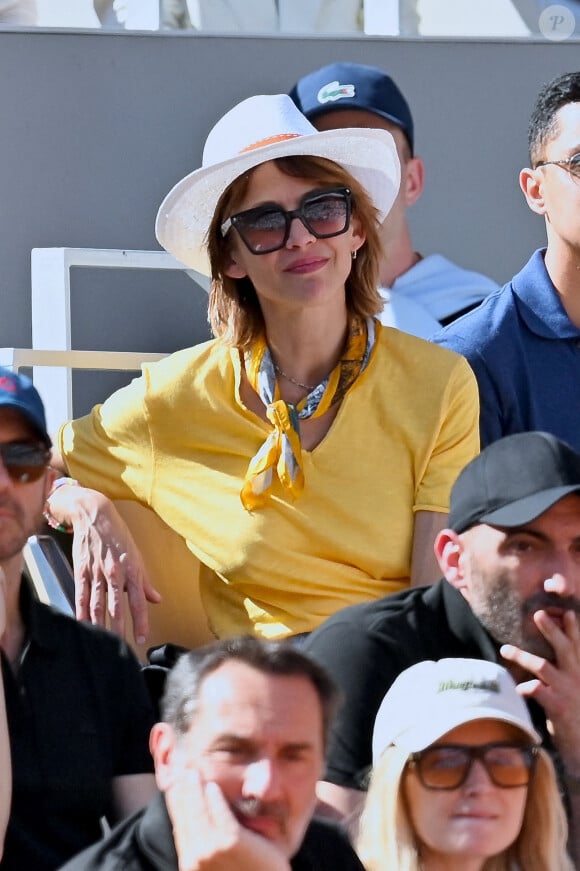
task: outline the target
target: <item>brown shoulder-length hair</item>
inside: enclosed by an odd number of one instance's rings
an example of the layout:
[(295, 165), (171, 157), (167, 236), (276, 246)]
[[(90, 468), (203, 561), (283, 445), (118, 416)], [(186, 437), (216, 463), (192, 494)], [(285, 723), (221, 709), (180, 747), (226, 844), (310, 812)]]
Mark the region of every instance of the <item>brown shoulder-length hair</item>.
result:
[[(207, 245), (211, 266), (212, 283), (209, 298), (208, 318), (214, 335), (228, 345), (245, 350), (264, 332), (264, 320), (256, 292), (250, 278), (232, 279), (224, 273), (230, 258), (230, 239), (221, 237), (221, 225), (225, 219), (235, 212), (245, 196), (253, 169), (230, 184), (219, 200), (207, 235)], [(352, 193), (352, 213), (359, 221), (366, 240), (359, 250), (346, 283), (347, 308), (350, 314), (364, 318), (378, 314), (383, 304), (377, 288), (381, 244), (376, 210), (363, 186), (339, 165), (327, 159), (313, 156), (289, 156), (275, 159), (276, 167), (286, 175), (303, 179), (311, 179), (319, 186), (348, 186)]]

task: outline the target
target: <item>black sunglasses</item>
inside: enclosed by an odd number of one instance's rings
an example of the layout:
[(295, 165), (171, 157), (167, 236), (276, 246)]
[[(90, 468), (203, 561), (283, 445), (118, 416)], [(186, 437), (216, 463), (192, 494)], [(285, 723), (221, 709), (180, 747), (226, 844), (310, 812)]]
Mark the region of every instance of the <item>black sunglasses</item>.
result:
[(269, 203), (232, 215), (221, 224), (221, 233), (224, 238), (232, 226), (236, 229), (242, 240), (251, 253), (258, 255), (270, 253), (284, 247), (289, 237), (292, 221), (297, 217), (312, 235), (320, 239), (341, 235), (347, 231), (350, 223), (352, 206), (350, 189), (345, 186), (325, 190), (309, 192), (301, 200), (298, 209), (288, 211), (274, 203)]
[(50, 451), (44, 444), (25, 441), (17, 441), (0, 444), (0, 458), (11, 480), (16, 483), (30, 483), (38, 480), (43, 474), (49, 464), (50, 456)]
[(505, 742), (498, 742), (475, 746), (444, 744), (431, 747), (409, 755), (409, 766), (415, 770), (422, 785), (428, 789), (439, 790), (454, 790), (461, 786), (466, 780), (476, 759), (482, 762), (491, 781), (497, 786), (503, 788), (514, 788), (528, 785), (531, 779), (539, 750), (539, 746)]

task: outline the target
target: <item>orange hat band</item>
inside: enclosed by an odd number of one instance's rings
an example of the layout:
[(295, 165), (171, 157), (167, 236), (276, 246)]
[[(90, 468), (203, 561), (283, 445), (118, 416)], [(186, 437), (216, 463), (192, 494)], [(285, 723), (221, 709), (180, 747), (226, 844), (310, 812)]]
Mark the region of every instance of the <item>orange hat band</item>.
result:
[(291, 134), (280, 134), (261, 140), (242, 149), (239, 153), (242, 154), (274, 143), (296, 138), (303, 134), (293, 133)]

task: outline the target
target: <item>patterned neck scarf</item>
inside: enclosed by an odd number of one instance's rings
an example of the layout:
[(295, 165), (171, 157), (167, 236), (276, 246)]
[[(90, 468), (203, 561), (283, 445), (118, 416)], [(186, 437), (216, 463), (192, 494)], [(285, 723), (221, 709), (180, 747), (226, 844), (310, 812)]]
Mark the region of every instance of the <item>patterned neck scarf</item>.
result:
[(321, 416), (333, 405), (341, 401), (368, 363), (375, 340), (376, 325), (374, 319), (351, 318), (349, 332), (343, 355), (331, 373), (296, 405), (286, 402), (281, 397), (271, 354), (263, 336), (245, 356), (245, 366), (248, 379), (266, 406), (266, 414), (273, 430), (250, 462), (240, 496), (244, 508), (249, 511), (263, 506), (271, 493), (276, 472), (283, 487), (294, 498), (299, 498), (304, 486), (300, 432), (300, 421)]

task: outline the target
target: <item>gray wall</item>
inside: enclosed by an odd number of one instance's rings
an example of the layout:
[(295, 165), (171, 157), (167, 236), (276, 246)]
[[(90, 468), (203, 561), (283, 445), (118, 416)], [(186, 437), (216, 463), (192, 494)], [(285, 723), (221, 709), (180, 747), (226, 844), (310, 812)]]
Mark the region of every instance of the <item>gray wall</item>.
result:
[[(518, 169), (526, 163), (526, 126), (531, 104), (540, 85), (553, 76), (579, 67), (578, 43), (408, 41), (367, 38), (353, 39), (216, 37), (184, 33), (130, 34), (0, 31), (0, 244), (2, 248), (0, 346), (31, 346), (29, 250), (38, 246), (157, 248), (153, 232), (156, 210), (165, 193), (180, 177), (200, 164), (203, 141), (210, 126), (235, 102), (253, 93), (286, 91), (302, 73), (332, 60), (345, 59), (377, 64), (390, 70), (408, 97), (416, 119), (417, 150), (427, 163), (427, 190), (411, 214), (416, 246), (423, 254), (438, 250), (503, 282), (511, 276), (544, 239), (543, 222), (527, 210), (517, 184)], [(80, 270), (73, 278), (73, 346), (80, 348), (168, 351), (206, 338), (205, 295), (180, 273), (127, 274)], [(78, 413), (115, 386), (117, 377), (78, 375), (74, 387)]]

